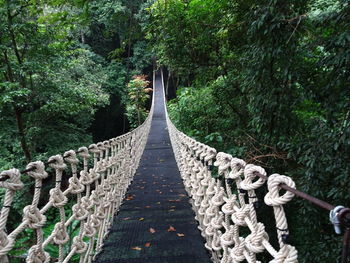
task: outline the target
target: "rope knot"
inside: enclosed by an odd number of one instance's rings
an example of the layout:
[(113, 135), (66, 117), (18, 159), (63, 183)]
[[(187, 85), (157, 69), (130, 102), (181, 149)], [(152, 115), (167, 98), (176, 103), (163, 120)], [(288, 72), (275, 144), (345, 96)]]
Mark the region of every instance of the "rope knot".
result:
[(236, 158), (232, 158), (231, 163), (231, 170), (228, 176), (228, 178), (233, 179), (237, 179), (243, 174), (246, 164), (243, 160)]
[(215, 251), (220, 251), (222, 248), (220, 240), (220, 238), (222, 234), (222, 233), (219, 229), (217, 232), (217, 235), (214, 235), (213, 238), (211, 245), (212, 249)]
[(231, 215), (231, 218), (234, 223), (235, 224), (239, 226), (246, 226), (245, 218), (248, 217), (249, 212), (250, 210), (248, 205), (245, 205), (237, 210), (236, 212)]
[(97, 172), (97, 173), (101, 173), (106, 171), (108, 164), (109, 163), (105, 160), (102, 160), (98, 162), (96, 166)]
[(210, 147), (206, 147), (206, 156), (204, 157), (204, 161), (208, 162), (209, 161), (215, 158), (217, 154), (216, 150), (215, 149)]
[(52, 205), (57, 208), (63, 207), (67, 202), (68, 200), (67, 198), (59, 188), (54, 188), (52, 189), (51, 189), (49, 193), (50, 193), (50, 202), (52, 202)]
[(104, 219), (106, 214), (105, 211), (104, 207), (100, 206), (98, 209), (97, 214), (96, 212), (96, 217), (101, 220), (102, 220)]
[(63, 171), (67, 167), (62, 156), (60, 155), (54, 155), (56, 156), (51, 156), (48, 161), (50, 162), (49, 166), (54, 169), (56, 170)]
[(92, 237), (94, 237), (96, 233), (96, 229), (93, 225), (89, 219), (84, 225), (84, 235), (91, 238)]
[(72, 250), (73, 249), (75, 248), (75, 252), (78, 254), (81, 254), (85, 252), (87, 248), (87, 244), (84, 242), (83, 241), (81, 237), (79, 236), (77, 236), (73, 238)]
[(238, 207), (236, 194), (231, 196), (233, 197), (229, 198), (224, 197), (225, 204), (223, 205), (221, 209), (225, 215), (232, 215), (235, 211), (234, 206)]
[(222, 247), (223, 246), (229, 246), (234, 244), (234, 227), (235, 226), (231, 225), (229, 226), (229, 230), (224, 233), (221, 237), (220, 239)]
[(102, 186), (103, 191), (107, 193), (111, 191), (112, 187), (111, 188), (112, 183), (111, 185), (110, 180), (105, 180)]
[(103, 144), (105, 148), (106, 149), (111, 148), (111, 141), (106, 140), (106, 141), (103, 142)]
[(23, 212), (23, 221), (27, 221), (27, 224), (29, 228), (34, 229), (38, 229), (43, 227), (46, 223), (46, 216), (44, 216), (36, 206), (32, 205), (27, 205), (29, 206), (24, 207)]
[(28, 253), (26, 260), (27, 263), (49, 263), (50, 261), (50, 257), (49, 253), (45, 252), (42, 247), (41, 247), (37, 245), (33, 245), (30, 249)]
[(232, 257), (232, 258), (234, 262), (240, 262), (245, 260), (244, 252), (245, 250), (245, 242), (243, 237), (239, 237), (239, 243), (236, 243), (234, 247), (235, 248), (229, 249), (230, 256)]
[(97, 229), (101, 224), (101, 220), (96, 216), (98, 215), (93, 215), (95, 214), (91, 215), (90, 222), (91, 226), (97, 230)]
[(221, 229), (223, 226), (224, 220), (224, 216), (222, 212), (219, 212), (219, 213), (215, 215), (215, 217), (211, 219), (211, 224), (214, 229)]
[(73, 150), (69, 150), (64, 153), (63, 157), (65, 161), (72, 165), (76, 165), (80, 162), (79, 161), (77, 157), (76, 152)]
[(100, 150), (96, 144), (91, 144), (88, 148), (90, 152), (94, 153), (95, 154), (99, 154), (100, 152)]
[(208, 225), (205, 230), (205, 234), (210, 237), (214, 235), (215, 231), (214, 228), (210, 225)]
[(63, 222), (59, 222), (55, 225), (53, 233), (53, 240), (55, 244), (59, 245), (63, 245), (69, 241), (69, 237), (67, 233), (65, 224)]
[(215, 160), (214, 165), (218, 167), (218, 171), (219, 175), (225, 174), (223, 173), (229, 170), (228, 169), (230, 166), (231, 161), (232, 157), (232, 156), (223, 152), (219, 152), (216, 156), (216, 162)]
[(295, 188), (295, 184), (293, 180), (289, 177), (282, 175), (276, 174), (272, 174), (268, 179), (268, 192), (265, 196), (264, 200), (267, 205), (272, 206), (278, 206), (283, 205), (290, 201), (294, 196), (294, 194), (288, 191), (281, 196), (279, 194), (280, 188), (281, 190), (280, 184), (285, 184), (292, 188)]
[(282, 247), (275, 256), (273, 260), (270, 261), (270, 263), (297, 263), (298, 261), (298, 253), (294, 246), (286, 245)]
[(80, 179), (79, 179), (83, 185), (87, 185), (86, 186), (91, 184), (93, 181), (90, 173), (86, 171), (81, 171), (80, 174)]
[(249, 164), (245, 166), (244, 173), (245, 179), (240, 183), (240, 187), (244, 190), (254, 190), (260, 187), (264, 184), (266, 180), (262, 178), (260, 178), (254, 182), (252, 181), (257, 177), (256, 173), (258, 173), (266, 176), (266, 172), (265, 171), (262, 167), (253, 165), (251, 164)]
[(0, 177), (6, 177), (10, 178), (5, 181), (0, 182), (0, 187), (1, 187), (14, 191), (21, 189), (24, 186), (21, 180), (21, 175), (19, 170), (14, 168), (13, 169), (7, 170), (0, 173)]
[(209, 185), (206, 191), (206, 195), (209, 196), (214, 195), (215, 193), (215, 180), (214, 178), (210, 178)]
[(81, 192), (83, 192), (85, 188), (83, 184), (81, 182), (77, 177), (73, 176), (74, 177), (69, 178), (69, 192), (73, 194), (83, 193)]
[(216, 192), (214, 196), (212, 197), (211, 202), (213, 205), (218, 207), (222, 205), (224, 202), (225, 191), (223, 187), (221, 187), (218, 189), (215, 185), (215, 192)]
[(260, 253), (264, 251), (265, 249), (264, 245), (263, 247), (263, 242), (264, 240), (268, 240), (268, 236), (266, 232), (265, 233), (265, 228), (263, 224), (261, 223), (257, 223), (256, 230), (247, 236), (245, 240), (247, 249), (255, 253)]
[(96, 144), (98, 145), (97, 146), (101, 153), (102, 152), (105, 150), (106, 150), (106, 149), (105, 145), (101, 142), (100, 142)]
[(78, 149), (79, 155), (80, 156), (87, 159), (90, 157), (89, 151), (87, 147), (81, 147)]
[(83, 197), (82, 197), (81, 201), (81, 205), (87, 210), (91, 210), (93, 206), (93, 204), (89, 198), (90, 197), (85, 196)]
[(26, 168), (32, 170), (27, 173), (30, 176), (35, 179), (39, 179), (42, 180), (48, 177), (48, 173), (45, 170), (45, 166), (43, 162), (41, 161), (35, 161), (37, 162), (32, 162), (27, 165)]
[(100, 174), (98, 173), (97, 173), (96, 169), (90, 169), (89, 171), (91, 179), (93, 182), (99, 179), (100, 178)]
[(90, 196), (90, 199), (93, 204), (97, 206), (101, 205), (100, 204), (100, 200), (96, 191), (97, 190), (93, 190)]
[(81, 221), (87, 218), (89, 213), (88, 209), (87, 211), (85, 207), (86, 206), (84, 206), (80, 203), (76, 203), (78, 204), (73, 205), (72, 209), (75, 219)]

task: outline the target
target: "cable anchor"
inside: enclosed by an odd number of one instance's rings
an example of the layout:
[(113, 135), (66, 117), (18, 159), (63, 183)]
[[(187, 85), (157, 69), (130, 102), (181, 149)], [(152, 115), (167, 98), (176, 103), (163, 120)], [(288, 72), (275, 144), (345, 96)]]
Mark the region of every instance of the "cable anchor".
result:
[(339, 214), (341, 210), (345, 208), (344, 206), (337, 206), (332, 210), (330, 211), (329, 218), (334, 227), (335, 233), (337, 234), (341, 234), (341, 223), (338, 217), (338, 213)]

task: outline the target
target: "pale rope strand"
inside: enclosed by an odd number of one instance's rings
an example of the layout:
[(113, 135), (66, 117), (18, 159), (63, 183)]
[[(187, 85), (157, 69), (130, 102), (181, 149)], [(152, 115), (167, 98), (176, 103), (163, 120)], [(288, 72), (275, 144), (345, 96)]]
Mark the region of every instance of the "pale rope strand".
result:
[(285, 184), (292, 188), (295, 188), (295, 184), (293, 180), (289, 177), (282, 175), (276, 174), (272, 174), (268, 179), (268, 189), (269, 191), (266, 195), (264, 200), (267, 205), (273, 206), (275, 216), (277, 232), (280, 246), (280, 250), (271, 262), (275, 263), (280, 262), (297, 262), (297, 250), (292, 246), (285, 244), (283, 240), (283, 235), (289, 235), (288, 225), (283, 207), (283, 205), (290, 201), (294, 196), (294, 194), (288, 191), (281, 196), (279, 194), (280, 184)]
[(26, 222), (27, 226), (32, 229), (35, 230), (36, 234), (37, 243), (31, 247), (28, 253), (26, 260), (27, 263), (47, 263), (50, 261), (50, 257), (48, 253), (44, 251), (43, 246), (43, 228), (46, 223), (46, 217), (39, 211), (38, 206), (41, 193), (42, 182), (48, 175), (45, 170), (45, 166), (43, 162), (37, 161), (28, 164), (26, 168), (33, 171), (28, 172), (28, 175), (35, 179), (35, 187), (33, 199), (31, 205), (26, 206), (23, 210), (23, 221)]
[(64, 163), (63, 159), (61, 155), (57, 155), (49, 158), (49, 162), (54, 162), (49, 164), (55, 170), (56, 176), (55, 181), (56, 179), (55, 188), (50, 190), (50, 199), (53, 206), (59, 210), (60, 220), (55, 226), (52, 234), (53, 238), (53, 242), (59, 247), (59, 254), (58, 263), (62, 263), (64, 258), (64, 246), (69, 240), (69, 236), (65, 224), (65, 212), (64, 207), (68, 200), (61, 190), (62, 175), (63, 171), (68, 167)]
[(10, 178), (5, 181), (0, 182), (0, 187), (5, 188), (6, 190), (2, 210), (1, 208), (0, 221), (0, 262), (8, 263), (8, 259), (7, 255), (9, 251), (13, 248), (15, 242), (14, 238), (7, 235), (6, 232), (6, 224), (15, 193), (18, 189), (19, 190), (23, 188), (23, 184), (20, 177), (20, 173), (18, 169), (13, 169), (5, 171), (0, 173), (1, 178), (6, 176)]

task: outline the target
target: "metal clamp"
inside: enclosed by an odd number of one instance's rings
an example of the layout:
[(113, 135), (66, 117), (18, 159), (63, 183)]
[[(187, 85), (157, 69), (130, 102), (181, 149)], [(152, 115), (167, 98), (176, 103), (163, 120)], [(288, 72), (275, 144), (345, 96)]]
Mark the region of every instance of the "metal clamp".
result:
[(329, 218), (331, 222), (334, 226), (335, 233), (337, 234), (341, 234), (341, 223), (338, 217), (339, 212), (346, 207), (342, 206), (337, 206), (332, 210), (330, 211)]

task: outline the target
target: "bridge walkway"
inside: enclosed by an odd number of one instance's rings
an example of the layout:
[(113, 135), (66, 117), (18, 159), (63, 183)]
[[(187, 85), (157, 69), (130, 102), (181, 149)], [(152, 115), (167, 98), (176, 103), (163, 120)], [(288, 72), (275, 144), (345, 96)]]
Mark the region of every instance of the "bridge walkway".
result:
[(167, 128), (164, 100), (164, 90), (161, 76), (157, 72), (155, 80), (155, 95), (154, 110), (149, 138), (138, 169), (133, 181), (128, 190), (125, 200), (115, 218), (109, 235), (105, 241), (102, 252), (96, 258), (95, 263), (179, 263), (204, 263), (211, 262), (208, 254), (204, 246), (204, 240), (197, 228), (197, 224), (181, 179), (172, 149)]

